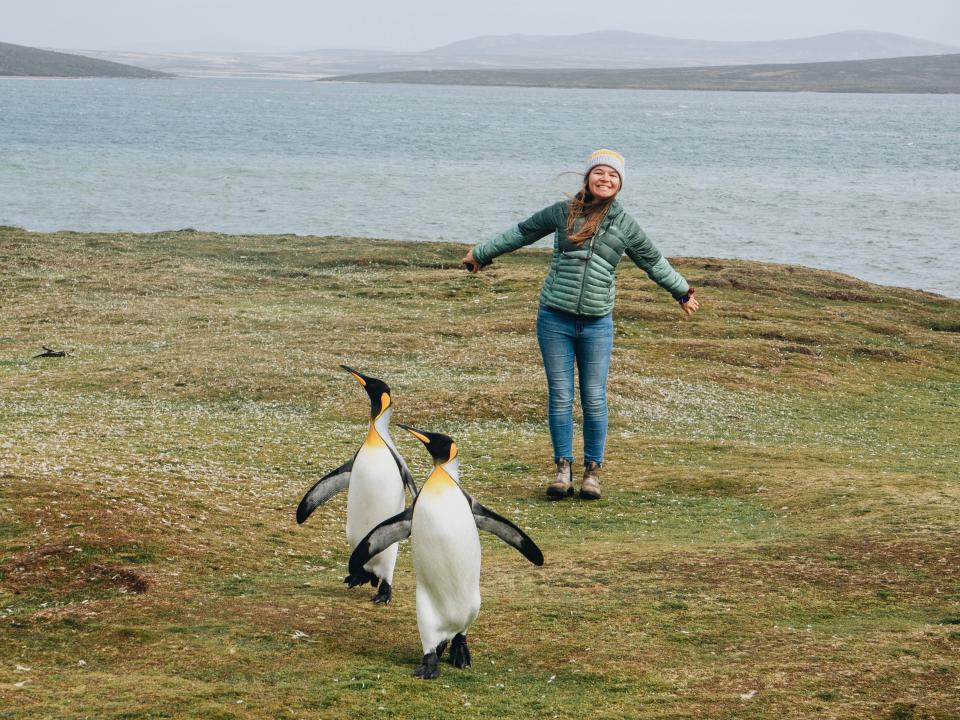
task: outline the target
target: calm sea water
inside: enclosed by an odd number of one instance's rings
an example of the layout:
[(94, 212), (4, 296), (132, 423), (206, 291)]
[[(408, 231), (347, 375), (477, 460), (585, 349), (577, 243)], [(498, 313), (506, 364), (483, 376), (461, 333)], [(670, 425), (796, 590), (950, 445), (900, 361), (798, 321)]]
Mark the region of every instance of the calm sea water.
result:
[(807, 265), (841, 271), (867, 280), (960, 295), (960, 96), (802, 94), (434, 87), (237, 80), (97, 80), (0, 80), (0, 223), (38, 230), (151, 231), (189, 227), (235, 233), (343, 234), (403, 239), (478, 242), (561, 197), (577, 183), (563, 171), (578, 171), (592, 148), (616, 147), (627, 157), (628, 176), (620, 199), (666, 254), (746, 258)]

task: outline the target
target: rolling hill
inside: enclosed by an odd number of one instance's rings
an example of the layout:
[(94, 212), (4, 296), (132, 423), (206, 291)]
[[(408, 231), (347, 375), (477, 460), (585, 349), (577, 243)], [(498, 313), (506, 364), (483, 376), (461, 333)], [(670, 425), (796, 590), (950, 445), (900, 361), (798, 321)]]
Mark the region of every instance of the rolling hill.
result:
[(556, 36), (515, 35), (479, 37), (420, 52), (369, 51), (350, 49), (325, 49), (287, 53), (215, 53), (207, 52), (173, 53), (113, 52), (89, 50), (70, 51), (94, 58), (132, 64), (164, 72), (197, 77), (317, 77), (358, 73), (420, 70), (581, 69), (690, 67), (805, 62), (825, 62), (958, 53), (959, 48), (895, 34), (861, 31), (840, 32), (822, 36), (762, 42), (723, 42), (671, 38), (630, 32), (608, 31), (576, 35)]
[(622, 31), (604, 31), (566, 36), (539, 36), (519, 35), (480, 37), (462, 41), (429, 51), (425, 54), (451, 63), (522, 68), (606, 68), (615, 67), (648, 68), (819, 62), (874, 59), (960, 52), (959, 48), (905, 36), (871, 31), (847, 31), (820, 36), (759, 42), (715, 41), (673, 38)]
[(71, 54), (0, 42), (0, 76), (31, 77), (106, 77), (151, 78), (168, 77), (166, 73), (118, 63)]

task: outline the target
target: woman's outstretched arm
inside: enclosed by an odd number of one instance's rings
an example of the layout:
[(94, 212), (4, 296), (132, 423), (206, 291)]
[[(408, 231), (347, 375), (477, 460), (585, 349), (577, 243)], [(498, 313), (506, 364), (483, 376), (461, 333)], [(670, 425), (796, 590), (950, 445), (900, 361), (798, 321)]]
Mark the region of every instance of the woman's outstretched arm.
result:
[(498, 256), (530, 244), (554, 232), (565, 223), (564, 207), (566, 203), (561, 201), (542, 210), (488, 241), (474, 246), (462, 260), (473, 272), (477, 272)]

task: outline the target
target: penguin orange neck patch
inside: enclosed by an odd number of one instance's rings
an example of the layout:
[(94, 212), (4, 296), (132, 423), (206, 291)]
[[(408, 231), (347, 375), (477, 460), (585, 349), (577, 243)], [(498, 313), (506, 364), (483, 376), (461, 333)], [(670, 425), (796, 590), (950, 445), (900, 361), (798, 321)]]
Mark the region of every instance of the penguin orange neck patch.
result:
[(430, 494), (441, 493), (451, 488), (458, 487), (456, 481), (440, 466), (435, 466), (433, 471), (424, 484), (421, 491)]
[(385, 442), (377, 430), (374, 423), (371, 421), (367, 435), (364, 441), (363, 445), (367, 447), (377, 447), (386, 446)]

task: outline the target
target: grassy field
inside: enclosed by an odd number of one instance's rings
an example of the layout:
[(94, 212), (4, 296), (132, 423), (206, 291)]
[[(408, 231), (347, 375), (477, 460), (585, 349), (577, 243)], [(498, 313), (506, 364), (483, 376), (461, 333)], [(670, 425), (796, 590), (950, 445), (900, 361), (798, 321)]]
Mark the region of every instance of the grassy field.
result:
[[(621, 268), (610, 388), (611, 424), (601, 503), (547, 502), (541, 493), (552, 468), (534, 316), (546, 255), (534, 249), (504, 257), (479, 278), (457, 269), (463, 246), (340, 238), (227, 236), (187, 231), (149, 235), (36, 234), (6, 227), (0, 237), (0, 718), (447, 718), (960, 718), (960, 301), (803, 268), (702, 258), (678, 259), (676, 265), (698, 288), (703, 310), (690, 320), (633, 265)], [(346, 591), (345, 496), (339, 496), (298, 527), (293, 512), (306, 488), (354, 452), (367, 425), (368, 400), (340, 362), (385, 379), (394, 389), (395, 419), (453, 435), (460, 446), (464, 487), (483, 503), (520, 524), (543, 548), (547, 564), (537, 569), (494, 537), (484, 535), (483, 608), (470, 636), (475, 666), (462, 672), (447, 666), (432, 684), (409, 677), (420, 656), (409, 545), (401, 545), (392, 606), (372, 606), (369, 588)], [(421, 444), (398, 429), (394, 436), (419, 481), (430, 464)], [(34, 358), (44, 345), (70, 351), (65, 358)]]

